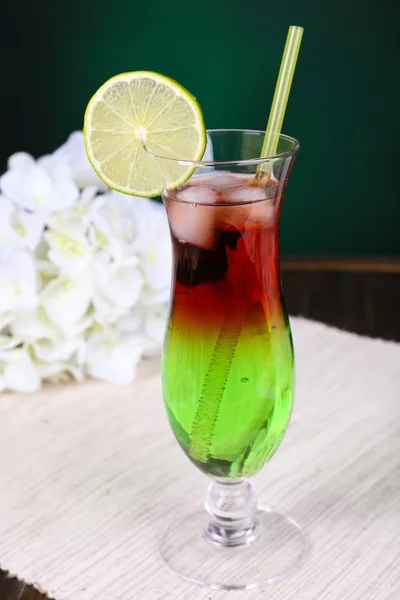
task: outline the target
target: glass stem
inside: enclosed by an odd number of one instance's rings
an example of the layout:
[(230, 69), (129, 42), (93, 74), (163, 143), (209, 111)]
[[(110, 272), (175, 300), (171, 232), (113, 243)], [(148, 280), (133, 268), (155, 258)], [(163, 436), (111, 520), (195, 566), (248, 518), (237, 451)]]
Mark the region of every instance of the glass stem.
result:
[(207, 490), (205, 498), (205, 507), (212, 519), (206, 524), (202, 534), (208, 542), (219, 546), (228, 547), (247, 545), (259, 538), (260, 528), (256, 518), (256, 511), (257, 499), (251, 484), (245, 479), (231, 481), (213, 480)]

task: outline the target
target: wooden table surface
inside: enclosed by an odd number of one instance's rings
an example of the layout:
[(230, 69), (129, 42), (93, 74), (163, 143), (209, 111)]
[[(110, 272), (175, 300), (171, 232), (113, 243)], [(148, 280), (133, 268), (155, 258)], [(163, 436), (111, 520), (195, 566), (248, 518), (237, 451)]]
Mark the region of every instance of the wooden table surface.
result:
[[(301, 258), (287, 258), (282, 260), (283, 285), (286, 302), (290, 314), (303, 316), (364, 335), (400, 341), (400, 258), (353, 258), (331, 257), (327, 258), (303, 257)], [(33, 587), (20, 582), (0, 571), (0, 600), (47, 600), (47, 596), (43, 595)]]

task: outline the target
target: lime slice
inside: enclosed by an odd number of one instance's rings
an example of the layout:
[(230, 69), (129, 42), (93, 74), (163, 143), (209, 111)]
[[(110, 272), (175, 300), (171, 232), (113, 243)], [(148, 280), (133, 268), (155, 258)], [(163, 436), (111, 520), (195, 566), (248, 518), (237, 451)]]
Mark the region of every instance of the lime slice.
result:
[(206, 134), (201, 109), (194, 96), (172, 79), (154, 72), (138, 71), (118, 75), (105, 82), (91, 99), (87, 107), (84, 120), (84, 132), (86, 151), (91, 164), (99, 176), (109, 187), (126, 194), (148, 197), (159, 195), (164, 188), (172, 189), (181, 185), (189, 179), (195, 169), (190, 165), (183, 165), (173, 161), (155, 159), (152, 154), (174, 159), (201, 160), (206, 144)]

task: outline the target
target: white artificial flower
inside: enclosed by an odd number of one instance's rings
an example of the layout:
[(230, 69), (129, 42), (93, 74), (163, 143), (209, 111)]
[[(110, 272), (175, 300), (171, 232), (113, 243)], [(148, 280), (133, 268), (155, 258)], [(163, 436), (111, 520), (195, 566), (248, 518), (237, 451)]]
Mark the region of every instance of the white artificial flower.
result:
[(133, 265), (128, 263), (111, 270), (110, 276), (105, 285), (97, 290), (97, 295), (109, 301), (114, 307), (122, 309), (127, 309), (135, 305), (140, 295), (143, 277), (138, 267), (134, 263)]
[(54, 384), (59, 383), (66, 383), (72, 378), (81, 383), (85, 379), (84, 369), (82, 365), (71, 363), (73, 362), (54, 362), (48, 363), (42, 362), (36, 359), (35, 364), (36, 369), (42, 379)]
[(112, 268), (115, 268), (115, 262), (112, 258), (107, 252), (103, 250), (98, 248), (94, 253), (92, 262), (91, 267), (93, 274), (94, 280), (98, 286), (103, 286), (109, 279)]
[(144, 332), (159, 350), (162, 345), (164, 337), (166, 323), (168, 314), (168, 310), (166, 306), (162, 305), (154, 309), (149, 310), (145, 316), (144, 321)]
[[(59, 275), (59, 268), (49, 260), (47, 258), (41, 259), (36, 258), (35, 262), (37, 275), (41, 283), (41, 288)], [(46, 243), (42, 243), (40, 247), (46, 247), (46, 258), (47, 254), (48, 247)]]
[(70, 338), (60, 337), (62, 336), (50, 339), (43, 338), (32, 343), (32, 348), (35, 358), (40, 361), (50, 363), (60, 361), (68, 361), (74, 353), (83, 353), (85, 346), (85, 342), (83, 337)]
[(13, 317), (12, 313), (9, 311), (0, 314), (0, 332), (4, 330), (13, 321)]
[(35, 367), (29, 354), (26, 348), (22, 347), (12, 348), (7, 351), (0, 351), (0, 370), (3, 380), (2, 384), (4, 389), (23, 393), (34, 392), (40, 389), (41, 382), (39, 374)]
[(74, 204), (78, 197), (79, 191), (74, 182), (65, 176), (51, 177), (44, 167), (36, 164), (29, 168), (21, 167), (15, 167), (7, 171), (0, 179), (0, 188), (2, 192), (16, 204), (20, 207), (33, 212), (45, 213), (62, 210)]
[(143, 276), (139, 267), (139, 262), (137, 257), (133, 253), (130, 257), (120, 261), (115, 260), (105, 252), (101, 250), (99, 250), (92, 261), (92, 267), (94, 283), (93, 304), (98, 322), (102, 324), (107, 323), (113, 323), (121, 316), (127, 313), (129, 309), (135, 305), (140, 297), (143, 280)]
[(95, 316), (92, 310), (89, 310), (89, 312), (83, 316), (83, 317), (72, 324), (66, 329), (62, 329), (62, 333), (65, 337), (72, 338), (87, 333), (92, 326), (95, 320)]
[(159, 353), (163, 343), (168, 313), (168, 308), (166, 303), (158, 306), (133, 308), (129, 314), (119, 319), (115, 326), (122, 334), (137, 335), (141, 333), (146, 341), (144, 351), (144, 356), (148, 357)]
[(17, 210), (11, 215), (11, 221), (14, 232), (15, 231), (17, 243), (26, 248), (32, 251), (37, 247), (41, 239), (44, 229), (44, 221), (39, 215), (22, 210)]
[(112, 329), (105, 330), (92, 334), (88, 339), (86, 358), (86, 364), (87, 372), (94, 378), (103, 380), (116, 385), (126, 385), (132, 382), (135, 376), (137, 366), (146, 347), (146, 342), (140, 335), (135, 336), (125, 335), (115, 328)]
[(16, 235), (11, 223), (11, 218), (14, 211), (14, 206), (11, 200), (4, 195), (0, 194), (0, 245), (11, 244), (15, 242)]
[(141, 226), (144, 234), (142, 243), (138, 251), (141, 258), (141, 267), (144, 273), (146, 283), (154, 290), (169, 290), (171, 276), (172, 260), (171, 243), (166, 214), (163, 205), (158, 205), (152, 210), (152, 214), (143, 219)]
[(4, 358), (8, 357), (7, 356), (8, 351), (15, 349), (16, 347), (21, 345), (21, 341), (17, 338), (13, 338), (7, 335), (0, 335), (0, 361)]
[(59, 326), (63, 330), (67, 330), (83, 318), (89, 307), (91, 300), (93, 287), (91, 273), (83, 273), (78, 276), (60, 275), (48, 283), (42, 292), (40, 297), (41, 303), (49, 319)]
[(94, 186), (101, 191), (107, 189), (90, 164), (85, 151), (83, 132), (79, 131), (75, 131), (68, 137), (67, 141), (52, 154), (41, 157), (37, 162), (49, 172), (55, 175), (59, 174), (71, 178), (79, 188), (83, 188), (87, 186)]
[(13, 320), (9, 328), (12, 336), (10, 339), (23, 340), (30, 348), (34, 357), (36, 366), (40, 363), (39, 373), (43, 378), (48, 365), (57, 363), (60, 367), (62, 363), (66, 369), (67, 363), (69, 372), (72, 367), (82, 361), (86, 346), (85, 339), (85, 333), (91, 326), (93, 322), (92, 317), (85, 317), (67, 329), (63, 331), (50, 320), (42, 307), (40, 307), (34, 311), (14, 311)]
[[(163, 304), (168, 304), (170, 297), (170, 284), (166, 287), (160, 290), (154, 289), (149, 284), (144, 284), (142, 288), (141, 295), (138, 302), (139, 306), (153, 306)], [(171, 278), (171, 274), (169, 280), (169, 283)]]
[(12, 310), (22, 308), (32, 309), (36, 307), (38, 303), (36, 274), (34, 261), (31, 255), (27, 251), (10, 246), (6, 246), (0, 249), (0, 314)]
[(16, 168), (25, 169), (29, 169), (34, 166), (35, 166), (36, 162), (33, 156), (28, 153), (24, 152), (17, 152), (10, 156), (7, 163), (7, 166), (9, 170)]
[(129, 309), (116, 307), (114, 304), (97, 292), (95, 291), (92, 299), (94, 312), (94, 318), (97, 323), (102, 326), (107, 326), (114, 325), (119, 319), (125, 315), (129, 314)]
[(39, 339), (46, 338), (52, 339), (60, 335), (59, 329), (48, 317), (42, 306), (38, 306), (35, 310), (21, 309), (12, 311), (12, 321), (10, 327), (11, 335), (23, 340), (26, 342), (31, 342)]
[(143, 327), (148, 343), (145, 356), (150, 357), (159, 354), (162, 348), (163, 344), (167, 319), (168, 313), (168, 309), (167, 305), (161, 305), (156, 308), (153, 308), (147, 311), (147, 314), (145, 314)]
[(75, 203), (63, 211), (52, 213), (47, 217), (46, 222), (47, 226), (52, 229), (63, 232), (67, 231), (72, 232), (76, 231), (87, 230), (90, 224), (96, 209), (97, 202), (103, 197), (100, 195), (96, 198), (98, 191), (95, 186), (90, 186), (83, 189), (80, 193)]
[(90, 238), (93, 244), (106, 250), (115, 260), (119, 261), (131, 257), (141, 245), (144, 234), (140, 218), (138, 218), (138, 203), (142, 206), (147, 215), (149, 199), (135, 198), (112, 191), (100, 198), (96, 205), (96, 210), (93, 216), (93, 223), (90, 234)]
[(170, 289), (171, 251), (168, 224), (164, 208), (160, 203), (144, 198), (136, 198), (108, 190), (100, 181), (86, 158), (82, 132), (74, 132), (61, 148), (37, 161), (27, 153), (19, 152), (9, 157), (8, 170), (0, 180), (0, 346), (0, 389), (31, 393), (39, 388), (42, 381), (59, 382), (74, 379), (81, 381), (87, 375), (119, 385), (132, 382), (140, 358), (160, 351), (164, 333)]
[(94, 255), (91, 266), (94, 284), (92, 300), (93, 306), (93, 312), (96, 322), (103, 326), (108, 324), (112, 326), (120, 317), (128, 312), (128, 309), (117, 307), (106, 297), (102, 293), (110, 277), (113, 266), (113, 261), (107, 253), (99, 249)]
[(121, 333), (131, 334), (136, 333), (140, 331), (142, 326), (143, 318), (143, 311), (139, 309), (132, 309), (129, 313), (121, 317), (115, 325)]
[(32, 250), (36, 248), (41, 238), (44, 228), (44, 222), (42, 218), (36, 214), (33, 214), (17, 207), (10, 199), (5, 196), (0, 194), (0, 244), (12, 244)]
[(164, 213), (165, 210), (162, 203), (148, 198), (138, 197), (134, 197), (117, 192), (115, 192), (116, 195), (125, 198), (129, 201), (133, 202), (132, 207), (133, 214), (136, 221), (139, 222), (147, 220), (148, 217), (152, 217), (156, 213)]
[(65, 231), (48, 229), (43, 236), (49, 247), (47, 257), (64, 273), (73, 274), (78, 274), (87, 269), (92, 259), (93, 249), (89, 243), (83, 226), (76, 225), (65, 229)]
[(98, 323), (103, 325), (115, 323), (120, 317), (128, 313), (130, 308), (136, 303), (140, 295), (143, 277), (138, 266), (138, 259), (133, 255), (121, 263), (113, 260), (106, 252), (99, 250), (93, 258), (91, 266), (93, 275), (94, 286), (92, 299), (95, 317)]

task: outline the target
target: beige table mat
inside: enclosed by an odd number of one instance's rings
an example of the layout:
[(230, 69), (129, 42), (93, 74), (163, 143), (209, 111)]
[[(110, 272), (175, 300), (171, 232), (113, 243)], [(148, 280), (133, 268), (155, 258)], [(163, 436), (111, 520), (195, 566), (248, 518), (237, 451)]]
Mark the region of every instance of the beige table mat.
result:
[(300, 523), (312, 542), (312, 552), (305, 566), (291, 578), (273, 586), (252, 592), (209, 591), (180, 581), (166, 570), (156, 551), (161, 532), (174, 515), (201, 504), (207, 480), (183, 455), (169, 429), (162, 403), (158, 361), (144, 364), (138, 381), (129, 388), (118, 389), (96, 382), (78, 386), (49, 387), (35, 396), (0, 395), (0, 567), (41, 588), (58, 600), (221, 600), (238, 598), (280, 600), (398, 600), (400, 591), (400, 345), (359, 337), (307, 321), (293, 319), (298, 375), (296, 405), (289, 432), (275, 457), (254, 480), (260, 502), (287, 512)]

